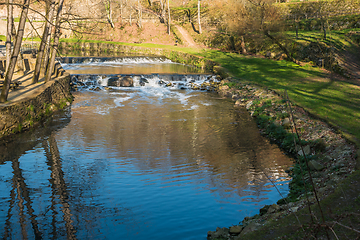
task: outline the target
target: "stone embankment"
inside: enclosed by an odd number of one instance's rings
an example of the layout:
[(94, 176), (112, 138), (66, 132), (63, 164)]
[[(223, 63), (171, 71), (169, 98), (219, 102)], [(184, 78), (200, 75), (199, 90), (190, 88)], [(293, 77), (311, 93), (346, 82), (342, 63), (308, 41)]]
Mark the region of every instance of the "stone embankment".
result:
[[(242, 239), (249, 233), (258, 230), (271, 221), (277, 221), (281, 218), (290, 214), (295, 213), (305, 207), (307, 203), (307, 196), (311, 204), (315, 204), (315, 198), (313, 192), (309, 188), (305, 189), (303, 184), (299, 166), (305, 164), (304, 153), (306, 156), (317, 194), (321, 200), (334, 191), (339, 182), (346, 178), (355, 171), (357, 154), (355, 146), (347, 141), (345, 138), (332, 127), (322, 121), (315, 118), (299, 107), (293, 105), (291, 112), (287, 102), (282, 96), (270, 90), (248, 84), (240, 83), (232, 78), (228, 78), (222, 81), (217, 89), (218, 93), (222, 96), (233, 99), (235, 107), (245, 107), (248, 111), (255, 119), (259, 127), (260, 132), (271, 140), (279, 145), (284, 151), (295, 159), (295, 163), (293, 168), (289, 170), (289, 174), (293, 178), (290, 184), (290, 191), (289, 196), (280, 200), (276, 204), (264, 206), (257, 215), (251, 217), (247, 217), (238, 224), (230, 227), (217, 228), (215, 231), (208, 231), (208, 239)], [(303, 179), (310, 187), (310, 177), (307, 169), (303, 169), (304, 174)], [(293, 133), (295, 125), (300, 135), (300, 141)]]
[(60, 64), (56, 64), (56, 69), (51, 81), (45, 83), (42, 81), (36, 84), (29, 83), (31, 80), (32, 72), (34, 65), (34, 59), (30, 59), (27, 61), (29, 64), (29, 70), (19, 76), (15, 74), (15, 77), (19, 78), (22, 85), (20, 85), (19, 89), (12, 90), (9, 95), (8, 102), (0, 104), (0, 139), (13, 134), (24, 131), (41, 122), (51, 115), (52, 113), (69, 105), (72, 100), (72, 96), (70, 92), (70, 75), (62, 70)]

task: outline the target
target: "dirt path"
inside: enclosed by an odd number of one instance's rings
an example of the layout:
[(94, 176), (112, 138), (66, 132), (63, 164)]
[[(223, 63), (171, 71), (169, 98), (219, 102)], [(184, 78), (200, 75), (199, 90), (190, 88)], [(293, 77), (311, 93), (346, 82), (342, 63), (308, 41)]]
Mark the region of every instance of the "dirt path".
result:
[(189, 47), (194, 47), (199, 48), (199, 47), (195, 42), (189, 33), (182, 27), (178, 25), (176, 25), (176, 27), (182, 36), (182, 38), (184, 41), (185, 39), (184, 44)]

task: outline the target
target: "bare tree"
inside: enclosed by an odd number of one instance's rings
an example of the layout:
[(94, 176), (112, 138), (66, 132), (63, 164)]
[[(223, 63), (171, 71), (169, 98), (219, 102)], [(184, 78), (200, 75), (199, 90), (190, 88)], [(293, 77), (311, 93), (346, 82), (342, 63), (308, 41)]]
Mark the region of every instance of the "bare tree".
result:
[(6, 66), (5, 71), (7, 72), (8, 67), (10, 62), (11, 52), (11, 37), (13, 30), (13, 5), (12, 7), (13, 0), (7, 0), (7, 24), (6, 43)]
[(200, 35), (202, 32), (201, 26), (200, 15), (200, 4), (201, 0), (198, 0), (198, 19), (199, 33)]
[(59, 39), (61, 34), (60, 27), (62, 10), (63, 6), (64, 0), (59, 0), (58, 8), (57, 10), (55, 24), (55, 28), (54, 41), (53, 43), (51, 57), (49, 62), (49, 66), (47, 70), (45, 78), (45, 82), (46, 82), (50, 81), (52, 73), (54, 69), (55, 63), (55, 58), (56, 56), (59, 43)]
[(45, 57), (44, 55), (43, 65), (42, 63), (43, 68), (45, 68), (45, 75), (48, 69), (50, 56), (50, 50), (51, 38), (51, 34), (53, 27), (53, 25), (51, 24), (48, 30), (48, 34), (46, 40), (45, 38), (46, 43), (44, 51), (44, 53)]
[(168, 32), (169, 36), (170, 34), (171, 28), (170, 30), (171, 22), (170, 7), (169, 0), (168, 0), (167, 4), (168, 14)]
[(11, 82), (15, 68), (15, 67), (20, 51), (22, 40), (24, 33), (25, 25), (29, 8), (30, 2), (30, 0), (24, 0), (24, 1), (21, 14), (17, 33), (15, 40), (14, 49), (11, 56), (10, 63), (9, 63), (5, 77), (4, 83), (0, 97), (0, 102), (2, 103), (7, 101), (7, 99), (10, 87)]
[(140, 0), (138, 0), (138, 20), (139, 28), (142, 28), (142, 7), (140, 3)]
[(110, 0), (104, 0), (105, 9), (107, 14), (107, 20), (109, 23), (112, 29), (113, 28), (115, 27), (112, 19), (112, 7), (111, 5), (112, 1)]
[(166, 3), (162, 1), (167, 1), (165, 0), (160, 0), (160, 6), (161, 10), (160, 17), (161, 15), (160, 20), (163, 24), (165, 21), (165, 7)]
[(47, 40), (50, 33), (49, 29), (50, 29), (52, 21), (54, 16), (55, 8), (55, 0), (51, 0), (46, 2), (47, 6), (46, 22), (42, 37), (37, 56), (34, 72), (33, 79), (33, 83), (37, 83), (40, 75), (41, 64), (43, 59), (44, 54), (44, 50), (47, 43), (46, 40)]
[(286, 55), (289, 60), (295, 63), (297, 62), (291, 55), (287, 48), (281, 42), (273, 33), (277, 33), (281, 32), (282, 28), (282, 23), (281, 16), (278, 10), (274, 5), (271, 0), (248, 0), (249, 3), (251, 3), (251, 7), (249, 9), (250, 14), (249, 17), (253, 20), (251, 27), (252, 31), (256, 31), (261, 32), (267, 37), (272, 40), (272, 42), (278, 46)]

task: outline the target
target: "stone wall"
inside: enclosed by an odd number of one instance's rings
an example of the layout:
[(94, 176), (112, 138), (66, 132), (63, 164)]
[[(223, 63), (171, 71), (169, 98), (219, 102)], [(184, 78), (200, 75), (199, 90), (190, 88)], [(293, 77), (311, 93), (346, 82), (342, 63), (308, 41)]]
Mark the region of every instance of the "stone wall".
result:
[(0, 139), (15, 133), (21, 132), (28, 129), (52, 115), (52, 113), (69, 105), (72, 100), (72, 96), (70, 92), (70, 75), (62, 70), (60, 65), (57, 65), (57, 77), (44, 85), (42, 91), (27, 99), (8, 103), (0, 106)]

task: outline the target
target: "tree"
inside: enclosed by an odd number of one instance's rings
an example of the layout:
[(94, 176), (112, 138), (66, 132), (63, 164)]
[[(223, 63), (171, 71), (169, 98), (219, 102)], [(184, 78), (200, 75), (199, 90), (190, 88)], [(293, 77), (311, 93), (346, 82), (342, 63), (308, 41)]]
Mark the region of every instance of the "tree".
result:
[(51, 0), (46, 2), (47, 7), (46, 22), (45, 26), (41, 40), (38, 52), (35, 66), (34, 71), (33, 79), (33, 83), (37, 83), (40, 75), (41, 64), (43, 59), (45, 47), (47, 43), (48, 36), (50, 33), (49, 29), (51, 28), (52, 21), (54, 16), (55, 8), (55, 0)]
[(6, 42), (6, 66), (5, 71), (7, 72), (8, 67), (10, 62), (11, 54), (11, 38), (13, 30), (13, 4), (12, 6), (13, 0), (7, 0), (7, 23)]
[(247, 0), (251, 4), (248, 9), (249, 11), (249, 16), (252, 21), (251, 27), (252, 31), (263, 33), (267, 37), (272, 40), (272, 42), (278, 46), (286, 55), (288, 59), (295, 63), (297, 61), (292, 57), (290, 53), (287, 49), (281, 42), (273, 33), (277, 33), (278, 34), (282, 32), (283, 22), (281, 15), (279, 11), (276, 7), (271, 0)]
[(111, 0), (104, 0), (104, 3), (106, 12), (107, 20), (109, 23), (112, 29), (113, 28), (115, 27), (112, 19), (112, 9), (111, 2), (112, 4)]
[(139, 28), (142, 28), (142, 7), (140, 3), (140, 0), (138, 0), (138, 17), (139, 21), (138, 19)]
[(49, 66), (47, 70), (45, 78), (45, 82), (46, 82), (50, 81), (52, 73), (54, 69), (55, 63), (55, 59), (57, 52), (59, 43), (59, 39), (61, 34), (60, 23), (61, 25), (61, 17), (64, 0), (59, 0), (58, 8), (57, 11), (56, 15), (55, 26), (54, 41), (53, 43), (51, 57), (49, 62)]
[(4, 81), (4, 83), (0, 97), (0, 102), (3, 103), (7, 101), (8, 94), (9, 92), (11, 82), (15, 68), (15, 67), (20, 51), (22, 40), (24, 33), (25, 25), (29, 8), (30, 2), (30, 0), (24, 0), (22, 7), (22, 10), (19, 23), (17, 34), (15, 39), (14, 48), (14, 49), (11, 56), (10, 62), (8, 66)]
[(200, 15), (200, 1), (202, 0), (198, 0), (198, 19), (199, 33), (200, 35), (202, 32), (201, 26)]
[(168, 0), (167, 4), (168, 14), (168, 33), (170, 36), (171, 31), (170, 33), (171, 28), (170, 30), (171, 21), (170, 8), (169, 0)]

